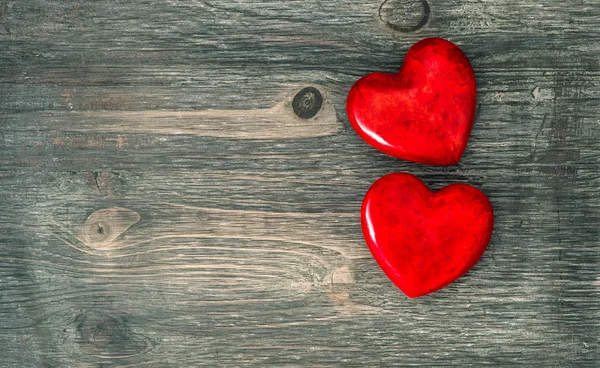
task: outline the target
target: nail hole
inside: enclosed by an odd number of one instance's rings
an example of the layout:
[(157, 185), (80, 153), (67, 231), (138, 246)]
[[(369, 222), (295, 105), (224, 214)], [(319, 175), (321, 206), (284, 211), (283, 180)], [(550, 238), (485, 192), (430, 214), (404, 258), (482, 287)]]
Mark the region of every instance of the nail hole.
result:
[(318, 113), (321, 108), (323, 103), (323, 99), (321, 94), (316, 88), (312, 87), (306, 87), (297, 93), (292, 102), (292, 107), (295, 114), (299, 117), (303, 119), (309, 119), (313, 117)]

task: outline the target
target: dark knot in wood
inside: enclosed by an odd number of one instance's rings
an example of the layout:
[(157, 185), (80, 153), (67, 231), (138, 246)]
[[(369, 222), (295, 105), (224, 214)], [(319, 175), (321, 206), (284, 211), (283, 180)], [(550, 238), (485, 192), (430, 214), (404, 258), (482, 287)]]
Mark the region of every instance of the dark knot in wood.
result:
[(82, 351), (89, 355), (96, 356), (100, 356), (104, 358), (127, 358), (145, 352), (151, 348), (151, 344), (149, 340), (131, 331), (127, 324), (127, 320), (118, 316), (112, 316), (101, 313), (90, 312), (80, 314), (74, 319), (75, 327), (78, 336), (76, 341), (78, 342)]
[(381, 5), (379, 9), (379, 17), (387, 26), (396, 31), (405, 33), (417, 31), (427, 24), (430, 14), (430, 7), (427, 0), (385, 0)]
[(297, 93), (293, 99), (292, 103), (292, 107), (295, 114), (299, 117), (303, 119), (309, 119), (317, 115), (321, 108), (323, 103), (323, 98), (320, 92), (316, 88), (312, 87), (306, 87), (301, 90)]
[(124, 208), (114, 207), (96, 211), (88, 217), (78, 237), (83, 243), (93, 248), (100, 249), (104, 249), (113, 248), (118, 238), (126, 231), (140, 220), (141, 216), (137, 212)]

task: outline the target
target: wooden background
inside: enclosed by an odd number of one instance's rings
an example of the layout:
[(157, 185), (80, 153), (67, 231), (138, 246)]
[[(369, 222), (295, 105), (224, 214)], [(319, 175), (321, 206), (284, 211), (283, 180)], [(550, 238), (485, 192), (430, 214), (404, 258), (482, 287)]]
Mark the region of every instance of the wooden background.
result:
[[(0, 0), (0, 367), (312, 366), (316, 367), (459, 366), (600, 367), (600, 40), (600, 3), (596, 0), (389, 0), (383, 4), (377, 0), (162, 0)], [(411, 301), (385, 278), (365, 247), (358, 222), (362, 195), (378, 177), (397, 170), (416, 174), (435, 190), (456, 181), (472, 184), (489, 195), (497, 216), (493, 239), (483, 258), (465, 277), (438, 293)], [(410, 44), (429, 36), (445, 37), (458, 44), (471, 59), (478, 81), (478, 112), (471, 140), (460, 164), (449, 168), (418, 165), (391, 158), (369, 147), (351, 130), (344, 109), (345, 97), (353, 82), (370, 71), (397, 71)], [(307, 85), (320, 90), (324, 104), (313, 119), (299, 119), (291, 107), (291, 99)]]

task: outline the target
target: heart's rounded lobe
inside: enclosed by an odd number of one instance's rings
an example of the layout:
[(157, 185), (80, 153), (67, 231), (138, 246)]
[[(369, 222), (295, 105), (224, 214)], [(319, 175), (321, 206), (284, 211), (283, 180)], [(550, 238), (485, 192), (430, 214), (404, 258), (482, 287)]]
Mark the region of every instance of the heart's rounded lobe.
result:
[(376, 181), (367, 192), (362, 205), (361, 218), (362, 229), (367, 244), (376, 261), (386, 274), (408, 297), (415, 298), (439, 290), (462, 276), (480, 259), (490, 240), (493, 228), (494, 219), (492, 207), (486, 195), (474, 187), (464, 184), (452, 184), (436, 192), (429, 190), (426, 185), (415, 176), (405, 173), (393, 173), (385, 176)]
[(402, 69), (396, 74), (378, 73), (369, 74), (357, 81), (349, 92), (346, 106), (350, 122), (359, 135), (368, 143), (384, 153), (413, 162), (436, 165), (450, 165), (458, 163), (465, 149), (471, 132), (476, 110), (476, 82), (474, 72), (466, 55), (455, 45), (449, 41), (438, 38), (430, 38), (419, 41), (408, 50)]

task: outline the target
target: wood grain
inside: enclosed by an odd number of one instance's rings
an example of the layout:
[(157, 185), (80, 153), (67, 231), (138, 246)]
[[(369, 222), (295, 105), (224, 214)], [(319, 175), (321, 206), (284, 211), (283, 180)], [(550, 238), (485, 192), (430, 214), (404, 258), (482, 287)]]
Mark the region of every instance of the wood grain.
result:
[[(596, 0), (374, 1), (293, 1), (253, 0), (219, 1), (9, 0), (2, 2), (0, 24), (0, 184), (3, 191), (0, 216), (0, 362), (3, 367), (81, 367), (312, 366), (316, 367), (477, 366), (594, 367), (600, 366), (600, 174), (600, 59), (600, 9)], [(459, 181), (479, 187), (489, 196), (496, 214), (495, 235), (481, 262), (455, 284), (423, 299), (408, 300), (389, 282), (369, 255), (360, 231), (359, 210), (363, 194), (378, 177), (394, 171), (409, 171), (434, 189)], [(349, 87), (361, 76), (372, 71), (396, 71), (411, 43), (430, 36), (445, 37), (458, 44), (471, 59), (478, 81), (478, 111), (472, 137), (460, 164), (448, 168), (417, 165), (390, 158), (370, 148), (349, 128), (344, 105)], [(290, 102), (306, 86), (318, 88), (324, 104), (313, 119), (298, 118)]]
[(297, 89), (294, 94), (285, 97), (283, 101), (270, 108), (239, 110), (217, 110), (213, 109), (196, 111), (145, 110), (135, 111), (109, 110), (96, 110), (57, 112), (49, 114), (45, 111), (41, 113), (19, 114), (17, 119), (22, 122), (28, 122), (27, 126), (21, 125), (19, 128), (38, 131), (44, 130), (88, 132), (92, 131), (124, 133), (149, 133), (167, 135), (192, 135), (222, 138), (253, 139), (280, 139), (309, 138), (335, 134), (341, 131), (343, 125), (337, 120), (336, 112), (326, 97), (316, 116), (307, 119), (295, 115), (292, 106), (292, 98), (302, 90)]

